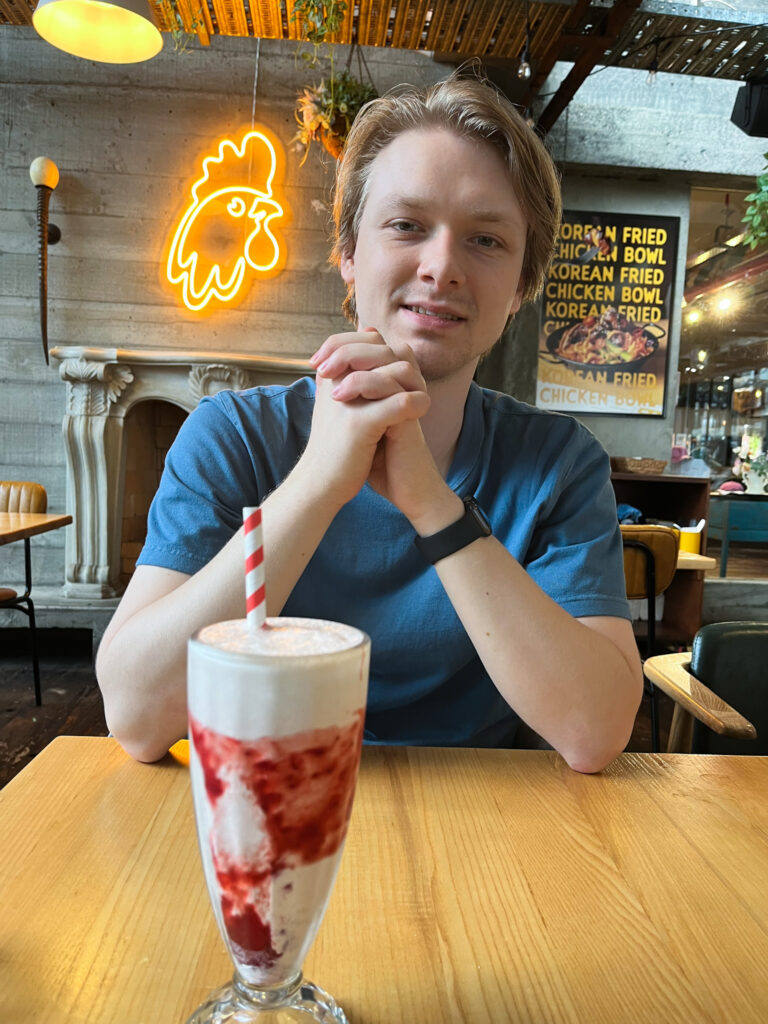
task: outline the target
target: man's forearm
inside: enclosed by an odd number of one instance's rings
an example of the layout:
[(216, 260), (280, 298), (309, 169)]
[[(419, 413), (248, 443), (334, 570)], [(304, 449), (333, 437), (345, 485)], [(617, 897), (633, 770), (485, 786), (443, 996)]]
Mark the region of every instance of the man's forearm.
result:
[(489, 674), (506, 701), (536, 731), (557, 749), (574, 769), (587, 772), (601, 769), (626, 746), (642, 693), (642, 679), (637, 654), (630, 641), (626, 653), (608, 637), (573, 618), (546, 595), (496, 539), (491, 536), (477, 541), (437, 563), (436, 568), (452, 603)]
[[(138, 603), (135, 610), (112, 632), (107, 633), (97, 660), (98, 679), (103, 692), (108, 725), (120, 742), (136, 759), (150, 761), (160, 759), (172, 743), (186, 732), (186, 653), (188, 637), (211, 622), (244, 617), (244, 549), (241, 529), (203, 569), (157, 599)], [(337, 506), (298, 467), (262, 505), (268, 614), (277, 615), (280, 611), (336, 513)], [(126, 594), (127, 608), (136, 598), (130, 588)]]

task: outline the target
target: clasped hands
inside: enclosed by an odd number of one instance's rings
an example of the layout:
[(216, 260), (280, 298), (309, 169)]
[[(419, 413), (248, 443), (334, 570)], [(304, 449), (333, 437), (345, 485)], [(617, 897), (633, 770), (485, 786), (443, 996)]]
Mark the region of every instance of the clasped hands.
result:
[(430, 396), (412, 349), (406, 343), (386, 342), (374, 328), (330, 336), (310, 359), (317, 372), (317, 389), (311, 432), (305, 454), (315, 468), (322, 466), (326, 484), (340, 505), (354, 498), (366, 481), (400, 510), (417, 529), (438, 499), (455, 498), (444, 482), (425, 441), (419, 421), (430, 409)]

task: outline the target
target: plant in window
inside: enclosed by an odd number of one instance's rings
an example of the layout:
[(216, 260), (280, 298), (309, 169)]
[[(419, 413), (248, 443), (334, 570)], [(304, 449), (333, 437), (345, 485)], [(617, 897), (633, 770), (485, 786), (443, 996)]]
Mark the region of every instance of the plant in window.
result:
[[(749, 204), (742, 222), (748, 225), (744, 239), (751, 249), (768, 242), (768, 164), (763, 173), (756, 178), (756, 190), (748, 195), (746, 199)], [(764, 153), (764, 159), (768, 160), (768, 153)]]

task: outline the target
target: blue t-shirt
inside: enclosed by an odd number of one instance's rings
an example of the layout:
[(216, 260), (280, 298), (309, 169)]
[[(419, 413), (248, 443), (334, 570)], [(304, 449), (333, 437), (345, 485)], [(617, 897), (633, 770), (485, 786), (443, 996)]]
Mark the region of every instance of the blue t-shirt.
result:
[[(372, 657), (365, 737), (370, 741), (416, 744), (493, 746), (510, 740), (518, 720), (488, 677), (432, 566), (427, 565), (413, 543), (414, 531), (405, 516), (367, 485), (339, 511), (284, 607), (283, 615), (325, 618), (357, 626), (372, 638)], [(472, 383), (466, 403), (463, 426), (446, 482), (462, 497), (474, 494), (491, 522), (494, 534), (543, 590), (574, 617), (606, 615), (628, 618), (621, 539), (607, 456), (592, 434), (573, 418), (537, 409)], [(292, 470), (309, 437), (314, 397), (314, 379), (304, 378), (289, 386), (262, 387), (205, 398), (183, 425), (167, 457), (162, 480), (150, 510), (147, 540), (138, 562), (194, 574), (210, 561), (242, 524), (242, 506), (260, 504)]]

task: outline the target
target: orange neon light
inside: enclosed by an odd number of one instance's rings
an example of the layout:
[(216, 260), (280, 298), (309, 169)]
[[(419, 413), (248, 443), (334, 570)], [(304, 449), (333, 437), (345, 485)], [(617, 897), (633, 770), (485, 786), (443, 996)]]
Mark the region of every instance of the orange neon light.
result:
[(244, 285), (254, 276), (270, 276), (281, 269), (285, 262), (284, 253), (270, 225), (272, 221), (284, 215), (284, 208), (273, 196), (273, 182), (279, 165), (284, 166), (284, 152), (261, 129), (246, 132), (239, 144), (229, 139), (222, 140), (215, 155), (202, 160), (203, 175), (192, 185), (190, 203), (179, 222), (172, 239), (166, 265), (169, 283), (180, 286), (183, 303), (192, 311), (202, 311), (213, 299), (223, 303), (233, 303), (244, 294)]

